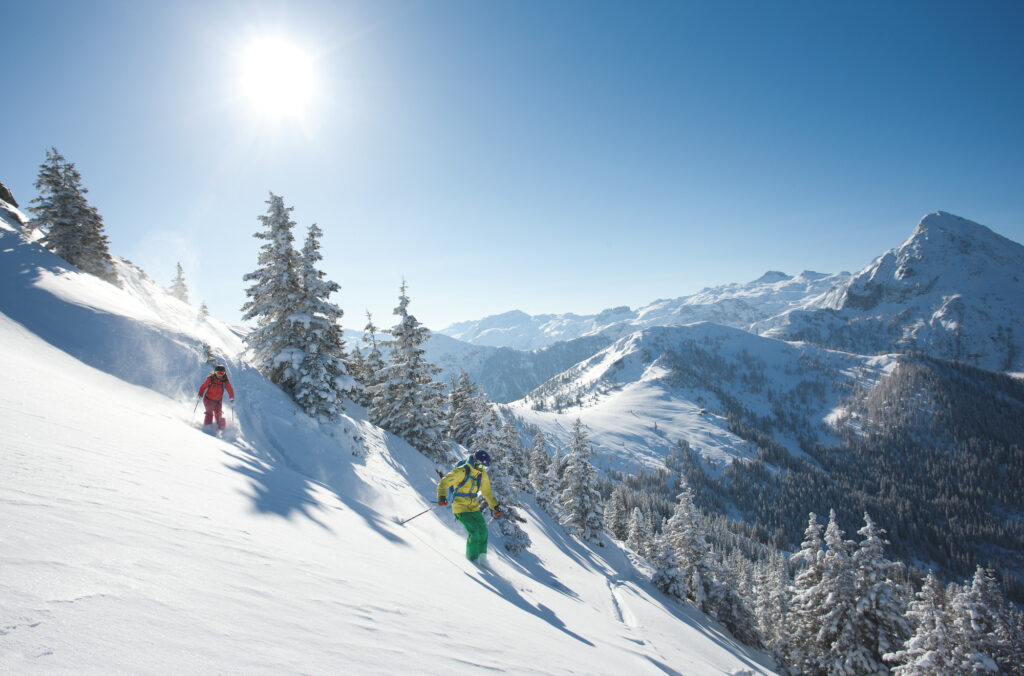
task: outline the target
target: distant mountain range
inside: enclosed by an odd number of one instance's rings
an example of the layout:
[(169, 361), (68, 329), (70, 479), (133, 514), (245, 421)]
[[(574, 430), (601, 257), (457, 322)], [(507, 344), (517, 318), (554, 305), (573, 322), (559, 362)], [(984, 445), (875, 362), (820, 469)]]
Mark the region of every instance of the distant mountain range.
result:
[[(637, 330), (658, 326), (679, 326), (705, 321), (779, 339), (806, 342), (860, 354), (917, 351), (994, 370), (1024, 371), (1024, 247), (976, 223), (941, 211), (926, 216), (902, 245), (883, 254), (857, 274), (803, 272), (794, 277), (772, 270), (753, 282), (709, 288), (691, 296), (656, 301), (635, 311), (627, 307), (610, 308), (596, 315), (531, 315), (516, 311), (451, 325), (437, 333), (480, 347), (505, 348), (529, 352), (583, 337), (603, 337), (592, 344), (599, 349)], [(498, 400), (521, 387), (503, 391)]]
[(683, 325), (704, 321), (745, 329), (751, 325), (789, 310), (800, 308), (849, 281), (852, 276), (846, 272), (830, 275), (807, 271), (793, 277), (780, 272), (770, 271), (755, 281), (744, 284), (730, 284), (706, 289), (696, 294), (669, 300), (657, 300), (635, 311), (625, 307), (612, 308), (595, 315), (529, 315), (520, 311), (513, 311), (475, 321), (459, 322), (438, 332), (475, 345), (531, 350), (546, 347), (555, 343), (587, 336), (606, 335), (614, 339), (647, 327)]
[(769, 338), (804, 343), (866, 356), (915, 351), (996, 371), (1024, 372), (1024, 247), (976, 223), (941, 211), (926, 216), (904, 243), (880, 256), (858, 273), (826, 274), (806, 271), (794, 276), (772, 270), (753, 282), (720, 286), (671, 300), (659, 300), (635, 310), (625, 307), (608, 309), (596, 315), (530, 315), (517, 311), (459, 323), (436, 332), (427, 346), (428, 357), (443, 368), (442, 379), (466, 371), (495, 402), (508, 403), (521, 398), (550, 379), (558, 377), (623, 338), (643, 329), (709, 322)]

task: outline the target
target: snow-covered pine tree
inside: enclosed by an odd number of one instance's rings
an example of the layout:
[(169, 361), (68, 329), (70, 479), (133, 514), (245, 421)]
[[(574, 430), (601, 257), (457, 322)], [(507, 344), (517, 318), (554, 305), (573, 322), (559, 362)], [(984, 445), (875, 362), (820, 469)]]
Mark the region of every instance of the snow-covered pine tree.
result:
[(199, 310), (199, 314), (200, 318), (205, 319), (210, 316), (209, 310), (207, 305), (204, 300), (201, 305)]
[(87, 189), (81, 185), (81, 177), (73, 163), (67, 161), (54, 147), (47, 151), (46, 161), (41, 165), (35, 186), (40, 194), (33, 200), (29, 209), (35, 216), (29, 223), (30, 230), (42, 233), (41, 243), (52, 252), (83, 271), (115, 284), (118, 280), (103, 229), (102, 219), (97, 210), (88, 203), (85, 197)]
[(617, 540), (625, 541), (629, 533), (629, 513), (625, 501), (625, 487), (620, 482), (613, 490), (605, 506), (604, 520), (609, 533)]
[(705, 612), (711, 611), (709, 600), (713, 592), (715, 577), (715, 567), (712, 557), (711, 548), (707, 541), (703, 515), (699, 513), (694, 501), (693, 490), (686, 485), (677, 498), (677, 503), (672, 516), (667, 523), (667, 532), (662, 532), (672, 546), (676, 555), (685, 586), (686, 598), (692, 600), (698, 608)]
[(500, 427), (498, 442), (502, 452), (503, 463), (507, 470), (507, 475), (513, 488), (518, 494), (530, 490), (529, 473), (529, 457), (526, 449), (521, 440), (517, 427), (510, 416)]
[(655, 539), (652, 548), (651, 564), (653, 569), (651, 581), (658, 590), (667, 595), (684, 601), (686, 597), (686, 585), (674, 547), (667, 537), (663, 535)]
[[(377, 336), (378, 328), (373, 322), (371, 313), (366, 311), (367, 323), (364, 327), (362, 339), (365, 348), (362, 366), (359, 372), (359, 384), (361, 385), (356, 394), (358, 403), (366, 407), (371, 407), (373, 394), (379, 385), (386, 366)], [(370, 412), (372, 421), (377, 422), (372, 418), (372, 408)]]
[(906, 616), (915, 628), (913, 634), (903, 645), (902, 649), (884, 656), (887, 662), (897, 665), (890, 672), (897, 676), (943, 676), (954, 673), (956, 661), (954, 656), (955, 642), (953, 629), (951, 625), (947, 598), (944, 586), (935, 574), (930, 570), (923, 586), (909, 606)]
[(565, 488), (564, 476), (567, 458), (556, 448), (550, 457), (550, 461), (547, 476), (547, 483), (554, 500), (551, 504), (551, 510), (548, 512), (558, 520), (558, 515), (561, 511), (562, 507), (559, 503), (562, 494)]
[(629, 547), (640, 556), (647, 557), (651, 556), (654, 547), (653, 534), (650, 528), (649, 521), (645, 516), (639, 506), (634, 508), (630, 517), (626, 542)]
[(172, 282), (171, 286), (169, 290), (171, 295), (187, 304), (189, 303), (189, 299), (187, 286), (185, 282), (183, 269), (179, 261), (176, 266), (176, 275)]
[(817, 521), (817, 515), (811, 512), (800, 550), (790, 557), (795, 573), (790, 609), (787, 619), (787, 633), (790, 639), (781, 649), (786, 662), (798, 673), (814, 673), (817, 668), (818, 658), (820, 651), (816, 638), (823, 625), (823, 614), (825, 607), (822, 584), (824, 573), (824, 558), (825, 554), (822, 537), (823, 526)]
[(445, 421), (447, 436), (463, 446), (470, 446), (477, 429), (481, 404), (481, 395), (479, 389), (465, 371), (461, 371), (456, 378), (452, 378), (448, 394)]
[(302, 349), (304, 322), (297, 310), (302, 296), (299, 255), (293, 247), (295, 222), (289, 216), (294, 207), (285, 207), (282, 197), (270, 193), (267, 213), (258, 217), (265, 229), (254, 236), (265, 241), (258, 255), (258, 268), (242, 278), (253, 283), (246, 291), (249, 300), (242, 306), (243, 320), (256, 319), (256, 328), (243, 339), (258, 370), (291, 396), (298, 381), (298, 371), (303, 355)]
[(972, 580), (961, 587), (951, 596), (950, 609), (955, 647), (953, 653), (955, 667), (962, 673), (980, 674), (995, 673), (1011, 673), (1022, 665), (1010, 661), (1021, 637), (1015, 635), (1009, 609), (992, 572), (979, 565)]
[(582, 422), (578, 417), (574, 424), (564, 471), (564, 486), (561, 496), (563, 510), (560, 521), (569, 533), (585, 541), (600, 542), (600, 536), (604, 529), (603, 516), (603, 502), (595, 470), (591, 463), (592, 449)]
[(758, 562), (755, 576), (754, 593), (756, 599), (754, 612), (757, 623), (757, 629), (765, 644), (780, 656), (785, 655), (790, 638), (786, 628), (786, 623), (789, 612), (789, 596), (788, 592), (791, 582), (787, 569), (785, 557), (773, 548), (766, 558)]
[(408, 312), (409, 300), (406, 283), (402, 281), (398, 306), (393, 311), (400, 319), (391, 331), (392, 339), (386, 344), (390, 349), (390, 363), (385, 367), (381, 383), (373, 390), (372, 417), (380, 426), (401, 437), (423, 453), (441, 462), (449, 462), (447, 444), (442, 443), (441, 430), (441, 386), (432, 380), (438, 368), (426, 360), (423, 345), (429, 337), (430, 331)]
[(856, 576), (852, 559), (852, 552), (857, 543), (845, 539), (845, 534), (839, 527), (836, 513), (833, 508), (825, 533), (824, 571), (821, 583), (821, 597), (824, 601), (822, 622), (816, 640), (819, 653), (818, 668), (825, 673), (852, 676), (874, 673), (863, 669), (869, 669), (874, 663), (873, 656), (860, 644), (856, 625), (857, 605)]
[(548, 481), (548, 473), (550, 468), (551, 460), (546, 447), (546, 442), (542, 432), (537, 431), (533, 439), (530, 454), (530, 466), (529, 475), (530, 483), (540, 506), (547, 511), (555, 498)]
[(905, 617), (907, 591), (900, 581), (904, 576), (902, 564), (888, 560), (883, 553), (888, 542), (884, 538), (885, 531), (877, 527), (869, 514), (864, 513), (865, 525), (858, 532), (862, 539), (852, 557), (852, 563), (855, 570), (857, 607), (854, 619), (857, 643), (864, 649), (863, 664), (850, 664), (862, 674), (887, 674), (889, 670), (884, 661), (884, 655), (898, 649), (910, 633)]
[(365, 405), (363, 398), (363, 388), (362, 383), (365, 377), (366, 365), (362, 352), (358, 344), (353, 346), (351, 351), (348, 356), (348, 368), (350, 376), (354, 379), (353, 388), (350, 396), (352, 400), (361, 405)]
[(753, 603), (748, 604), (747, 599), (753, 599), (753, 563), (737, 548), (732, 550), (724, 561), (711, 557), (714, 578), (709, 588), (707, 605), (712, 615), (728, 629), (732, 635), (747, 645), (756, 646), (763, 645), (762, 637), (757, 629), (755, 617), (751, 609)]
[(344, 311), (328, 299), (341, 288), (338, 284), (325, 278), (325, 273), (316, 266), (322, 258), (320, 251), (321, 229), (315, 224), (310, 227), (302, 250), (300, 274), (302, 294), (296, 306), (296, 317), (303, 327), (300, 346), (302, 357), (298, 370), (294, 396), (296, 402), (312, 417), (322, 422), (334, 421), (343, 410), (343, 396), (352, 392), (355, 383), (348, 372), (340, 322)]

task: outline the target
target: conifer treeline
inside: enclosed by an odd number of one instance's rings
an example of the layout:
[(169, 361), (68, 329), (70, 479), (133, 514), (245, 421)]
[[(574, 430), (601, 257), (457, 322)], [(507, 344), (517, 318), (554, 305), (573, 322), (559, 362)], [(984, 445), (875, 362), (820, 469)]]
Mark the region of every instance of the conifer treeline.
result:
[[(936, 575), (930, 572), (919, 591), (904, 565), (886, 558), (884, 532), (868, 514), (864, 514), (859, 543), (845, 538), (834, 509), (825, 528), (811, 512), (801, 545), (793, 555), (753, 540), (748, 525), (708, 515), (696, 506), (695, 492), (685, 478), (693, 453), (681, 442), (660, 471), (625, 475), (614, 473), (602, 486), (609, 494), (605, 516), (609, 534), (622, 541), (650, 564), (652, 582), (665, 594), (691, 603), (719, 620), (738, 638), (751, 646), (769, 648), (786, 668), (797, 674), (939, 674), (1022, 673), (1024, 642), (1024, 616), (1004, 595), (992, 571), (979, 566), (970, 581), (943, 586)], [(665, 494), (677, 491), (676, 504), (667, 512)]]
[(603, 532), (603, 500), (585, 429), (577, 419), (566, 455), (549, 458), (542, 436), (536, 439), (531, 453), (524, 447), (511, 417), (501, 420), (481, 389), (462, 372), (447, 388), (434, 380), (439, 369), (425, 358), (424, 344), (431, 334), (409, 311), (410, 300), (406, 283), (401, 284), (398, 304), (392, 313), (398, 318), (385, 340), (368, 312), (361, 344), (347, 354), (342, 336), (342, 310), (328, 299), (340, 287), (318, 270), (320, 229), (313, 225), (301, 253), (293, 248), (295, 222), (281, 197), (271, 193), (266, 214), (259, 217), (264, 229), (254, 236), (265, 241), (259, 253), (257, 270), (244, 276), (250, 283), (243, 318), (256, 320), (256, 329), (245, 338), (254, 365), (316, 419), (331, 422), (342, 412), (344, 396), (367, 408), (368, 420), (398, 436), (441, 465), (457, 460), (454, 444), (486, 451), (492, 456), (491, 479), (506, 516), (498, 521), (505, 547), (514, 554), (530, 544), (517, 509), (525, 492), (536, 492), (539, 500), (571, 534), (599, 543)]

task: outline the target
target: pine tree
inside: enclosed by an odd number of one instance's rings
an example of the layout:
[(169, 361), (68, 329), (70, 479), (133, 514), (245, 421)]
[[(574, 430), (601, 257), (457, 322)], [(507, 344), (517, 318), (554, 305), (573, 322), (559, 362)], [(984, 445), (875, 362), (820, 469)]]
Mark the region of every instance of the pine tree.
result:
[(903, 644), (903, 649), (885, 656), (886, 661), (897, 665), (890, 673), (900, 676), (944, 676), (955, 672), (954, 641), (945, 589), (935, 574), (930, 571), (921, 590), (910, 604), (906, 617), (916, 626), (913, 635)]
[(527, 452), (521, 441), (519, 433), (513, 420), (509, 417), (500, 427), (497, 441), (500, 454), (500, 464), (508, 479), (510, 488), (515, 492), (517, 502), (521, 493), (529, 489), (530, 485), (528, 476), (529, 468), (529, 462)]
[(477, 386), (464, 371), (460, 371), (458, 377), (452, 379), (449, 389), (446, 411), (446, 435), (457, 443), (469, 447), (476, 431), (481, 403), (481, 396)]
[(119, 281), (110, 255), (101, 217), (95, 208), (88, 204), (84, 194), (88, 192), (81, 184), (81, 177), (74, 164), (67, 161), (54, 147), (47, 152), (46, 161), (41, 165), (35, 186), (40, 193), (29, 208), (35, 216), (29, 224), (30, 230), (42, 233), (41, 243), (52, 252), (83, 271), (115, 284)]
[(625, 541), (629, 533), (629, 514), (625, 502), (625, 487), (619, 483), (613, 490), (605, 506), (604, 519), (609, 533), (617, 540)]
[[(382, 381), (383, 374), (386, 366), (377, 338), (378, 329), (372, 321), (372, 315), (368, 310), (366, 314), (367, 320), (362, 338), (366, 351), (363, 357), (362, 366), (359, 372), (359, 388), (356, 395), (360, 404), (366, 407), (371, 407), (373, 394)], [(372, 417), (372, 408), (371, 412), (371, 421), (376, 422)]]
[(270, 193), (267, 214), (258, 217), (265, 229), (253, 236), (266, 242), (260, 249), (257, 269), (242, 278), (253, 283), (246, 292), (249, 299), (242, 308), (244, 320), (256, 319), (256, 328), (245, 337), (245, 342), (253, 357), (253, 362), (257, 369), (291, 396), (298, 381), (300, 364), (304, 355), (301, 345), (305, 327), (298, 310), (302, 295), (299, 257), (293, 246), (295, 224), (289, 216), (294, 207), (285, 207), (282, 197)]
[(820, 652), (817, 637), (822, 626), (825, 601), (821, 584), (825, 573), (824, 558), (825, 554), (822, 537), (823, 526), (817, 522), (817, 515), (811, 512), (800, 550), (790, 558), (796, 572), (787, 624), (790, 641), (781, 648), (787, 663), (799, 673), (814, 673), (817, 667), (817, 658)]
[(964, 673), (983, 674), (1000, 672), (1000, 663), (1005, 663), (1008, 655), (1012, 653), (1014, 646), (1006, 643), (1012, 636), (1012, 630), (1006, 621), (1005, 602), (991, 571), (979, 566), (971, 582), (956, 591), (950, 602), (954, 642), (953, 660), (956, 667)]
[(753, 599), (752, 579), (753, 575), (752, 564), (738, 549), (734, 549), (724, 561), (716, 561), (710, 558), (713, 577), (708, 587), (708, 598), (706, 604), (712, 616), (724, 625), (735, 638), (748, 645), (755, 646), (762, 646), (762, 639), (756, 627), (756, 620), (747, 599)]
[(654, 570), (651, 579), (652, 584), (661, 592), (674, 598), (685, 600), (686, 596), (686, 585), (674, 547), (667, 537), (658, 537), (653, 546), (653, 554), (651, 563)]
[(884, 662), (884, 655), (898, 648), (909, 634), (909, 628), (904, 617), (906, 610), (904, 599), (906, 591), (898, 581), (902, 574), (902, 564), (892, 562), (884, 557), (884, 548), (888, 543), (884, 538), (885, 531), (877, 527), (869, 515), (864, 513), (865, 526), (857, 532), (863, 538), (851, 559), (856, 575), (856, 614), (854, 619), (857, 643), (864, 650), (860, 663), (850, 663), (860, 674), (886, 674), (890, 671)]
[(177, 272), (169, 291), (176, 298), (187, 304), (189, 303), (189, 299), (187, 287), (184, 277), (183, 269), (179, 261), (176, 267)]
[(547, 476), (547, 483), (548, 489), (553, 497), (549, 513), (557, 519), (562, 507), (559, 503), (565, 487), (564, 475), (565, 473), (566, 459), (556, 447), (551, 456)]
[(200, 318), (205, 319), (210, 316), (209, 310), (207, 305), (204, 300), (201, 305), (199, 310), (199, 314)]
[(554, 496), (550, 492), (548, 482), (548, 472), (550, 468), (551, 460), (547, 451), (545, 439), (542, 432), (538, 431), (533, 438), (530, 454), (530, 462), (529, 479), (538, 501), (542, 508), (547, 509), (546, 504), (553, 500)]
[(630, 517), (626, 542), (629, 547), (639, 555), (646, 557), (650, 556), (653, 546), (653, 537), (648, 520), (644, 515), (640, 507), (634, 507), (633, 511)]
[(683, 490), (677, 497), (677, 503), (672, 516), (668, 521), (665, 536), (673, 548), (678, 561), (685, 586), (686, 597), (694, 602), (704, 612), (710, 611), (709, 599), (713, 590), (715, 575), (710, 546), (707, 541), (702, 515), (698, 511), (695, 504), (692, 490), (686, 485)]
[(816, 638), (819, 656), (818, 667), (826, 673), (856, 676), (874, 672), (868, 671), (873, 665), (873, 657), (859, 642), (856, 620), (857, 610), (856, 576), (852, 560), (852, 551), (855, 543), (845, 539), (845, 534), (839, 527), (835, 510), (831, 510), (829, 522), (825, 531), (825, 542), (826, 548), (820, 598), (825, 600), (821, 625)]
[(563, 511), (560, 521), (569, 533), (586, 541), (600, 542), (600, 535), (604, 529), (603, 518), (603, 502), (600, 492), (595, 470), (591, 463), (592, 449), (582, 422), (577, 418), (574, 425), (564, 472), (564, 487), (561, 494)]
[(759, 562), (755, 580), (755, 614), (758, 630), (766, 645), (772, 648), (781, 656), (787, 653), (790, 640), (789, 633), (786, 629), (786, 623), (789, 612), (789, 604), (788, 589), (791, 582), (787, 571), (785, 558), (778, 551), (772, 550), (768, 557)]
[(364, 407), (363, 388), (362, 384), (365, 378), (366, 363), (358, 344), (353, 346), (348, 358), (348, 367), (349, 373), (354, 381), (350, 395), (351, 399), (360, 405)]
[(300, 274), (302, 292), (294, 318), (302, 326), (300, 347), (302, 351), (302, 357), (298, 370), (294, 396), (297, 403), (312, 417), (323, 422), (334, 421), (343, 410), (343, 395), (351, 392), (355, 383), (348, 373), (340, 322), (344, 312), (329, 300), (331, 294), (341, 289), (338, 284), (325, 278), (325, 274), (316, 267), (322, 257), (320, 250), (321, 230), (314, 224), (309, 229), (302, 252)]
[(372, 417), (379, 425), (403, 438), (414, 447), (438, 461), (445, 462), (449, 461), (447, 449), (441, 438), (441, 387), (432, 380), (439, 369), (426, 360), (423, 345), (431, 333), (408, 312), (409, 299), (406, 285), (403, 280), (398, 304), (393, 313), (400, 318), (391, 331), (392, 339), (386, 344), (390, 349), (391, 362), (384, 370), (381, 383), (374, 388), (371, 407)]

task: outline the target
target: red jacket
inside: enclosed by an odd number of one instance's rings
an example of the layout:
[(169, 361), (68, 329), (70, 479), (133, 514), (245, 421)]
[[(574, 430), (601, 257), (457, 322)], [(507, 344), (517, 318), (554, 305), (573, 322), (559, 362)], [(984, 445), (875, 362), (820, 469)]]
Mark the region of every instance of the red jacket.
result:
[(230, 398), (234, 399), (234, 394), (232, 386), (226, 376), (222, 379), (216, 377), (216, 374), (211, 374), (199, 388), (199, 395), (203, 396), (206, 391), (206, 398), (216, 401), (222, 401), (224, 389), (226, 388)]

